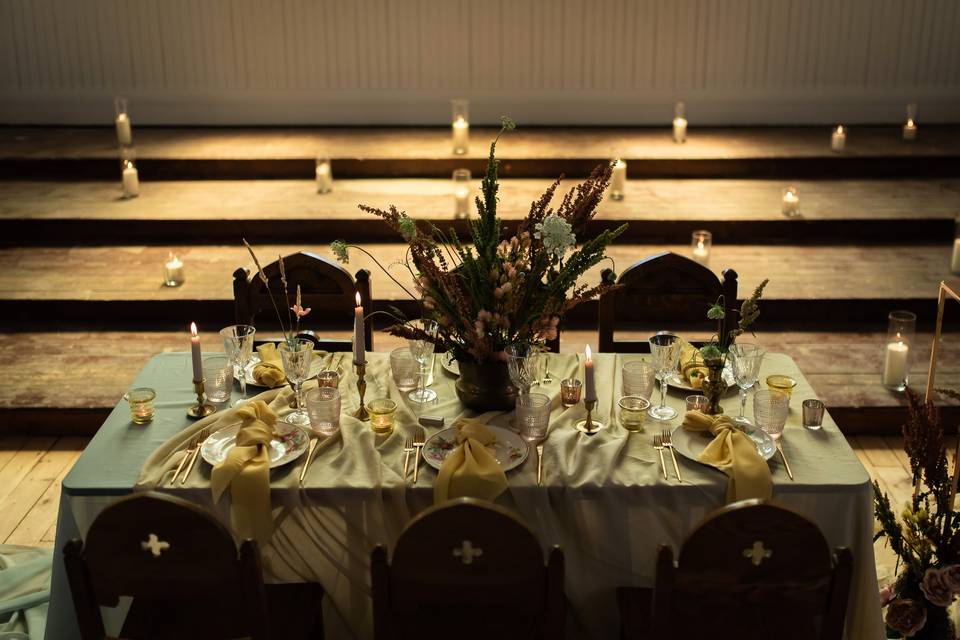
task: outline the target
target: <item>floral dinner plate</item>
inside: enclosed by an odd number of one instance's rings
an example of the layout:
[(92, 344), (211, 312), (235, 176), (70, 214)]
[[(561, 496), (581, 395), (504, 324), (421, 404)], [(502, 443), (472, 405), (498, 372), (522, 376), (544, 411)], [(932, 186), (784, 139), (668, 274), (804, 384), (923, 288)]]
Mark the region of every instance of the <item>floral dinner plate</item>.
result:
[[(517, 434), (500, 427), (486, 425), (495, 434), (494, 455), (505, 472), (520, 466), (527, 457), (528, 449), (526, 442)], [(422, 452), (424, 460), (431, 466), (439, 470), (444, 460), (458, 446), (456, 439), (457, 427), (451, 427), (438, 432), (426, 440)]]
[(459, 364), (453, 354), (449, 352), (441, 354), (438, 354), (442, 366), (447, 372), (456, 377), (460, 376)]
[[(279, 420), (276, 424), (276, 436), (270, 441), (269, 457), (271, 469), (284, 465), (297, 459), (309, 448), (309, 435), (301, 428)], [(202, 458), (213, 467), (225, 460), (230, 450), (236, 446), (236, 438), (240, 425), (236, 424), (222, 429), (209, 436), (202, 445), (200, 453)]]
[[(671, 438), (676, 452), (693, 461), (699, 462), (698, 457), (712, 440), (711, 434), (701, 434), (689, 432), (679, 425), (673, 432)], [(765, 432), (757, 426), (750, 424), (745, 427), (744, 432), (755, 443), (759, 455), (765, 460), (772, 458), (776, 452), (776, 446), (772, 438)]]
[[(686, 379), (682, 377), (680, 371), (674, 371), (667, 379), (668, 387), (675, 388), (682, 390), (700, 392), (700, 389), (695, 389)], [(728, 364), (723, 370), (722, 376), (724, 381), (728, 386), (727, 393), (732, 389), (737, 389), (731, 366)]]

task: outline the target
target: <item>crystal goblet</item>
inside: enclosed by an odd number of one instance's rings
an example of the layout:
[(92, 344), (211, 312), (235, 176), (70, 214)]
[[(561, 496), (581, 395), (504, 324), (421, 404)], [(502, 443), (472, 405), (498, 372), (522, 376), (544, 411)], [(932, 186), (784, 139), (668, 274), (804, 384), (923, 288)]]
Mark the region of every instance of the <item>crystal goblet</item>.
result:
[(659, 332), (649, 339), (652, 356), (657, 378), (661, 385), (661, 400), (660, 405), (650, 407), (648, 414), (656, 420), (669, 421), (676, 417), (678, 413), (674, 408), (666, 406), (665, 397), (666, 399), (667, 380), (676, 369), (679, 363), (681, 340), (677, 335), (667, 332)]
[(438, 325), (436, 321), (424, 319), (411, 323), (414, 329), (418, 331), (419, 337), (408, 341), (410, 351), (419, 366), (418, 377), (418, 387), (407, 396), (415, 402), (422, 403), (433, 402), (437, 397), (436, 391), (426, 388), (427, 370), (427, 364), (431, 362), (435, 346), (434, 341), (437, 335)]
[(730, 347), (729, 353), (732, 357), (732, 368), (735, 381), (740, 390), (740, 415), (732, 420), (745, 424), (750, 422), (745, 416), (745, 410), (749, 389), (757, 383), (760, 368), (765, 352), (762, 348), (754, 344), (735, 344)]
[(294, 339), (281, 342), (279, 348), (285, 375), (288, 381), (293, 384), (297, 408), (285, 418), (286, 422), (299, 426), (308, 426), (310, 421), (302, 395), (302, 384), (308, 378), (313, 355), (313, 342), (305, 339)]
[(256, 331), (254, 326), (241, 324), (226, 327), (219, 332), (223, 341), (226, 354), (233, 364), (234, 370), (234, 376), (240, 381), (241, 397), (234, 405), (238, 405), (246, 401), (246, 368), (251, 359)]

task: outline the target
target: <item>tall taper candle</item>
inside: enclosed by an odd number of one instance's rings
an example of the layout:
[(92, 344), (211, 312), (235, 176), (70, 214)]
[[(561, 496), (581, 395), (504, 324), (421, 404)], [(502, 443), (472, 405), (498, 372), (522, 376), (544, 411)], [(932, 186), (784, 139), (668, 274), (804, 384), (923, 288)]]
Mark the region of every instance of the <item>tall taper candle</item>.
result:
[(356, 299), (354, 333), (354, 362), (357, 364), (365, 364), (365, 331), (363, 309), (359, 292), (356, 292)]
[(191, 323), (190, 327), (191, 333), (191, 348), (193, 375), (194, 382), (200, 382), (203, 380), (202, 361), (201, 347), (197, 327), (195, 323)]
[(585, 394), (584, 398), (585, 402), (597, 401), (597, 397), (595, 385), (594, 368), (594, 364), (592, 358), (592, 353), (589, 345), (586, 345), (585, 352), (586, 357), (584, 365), (585, 389)]

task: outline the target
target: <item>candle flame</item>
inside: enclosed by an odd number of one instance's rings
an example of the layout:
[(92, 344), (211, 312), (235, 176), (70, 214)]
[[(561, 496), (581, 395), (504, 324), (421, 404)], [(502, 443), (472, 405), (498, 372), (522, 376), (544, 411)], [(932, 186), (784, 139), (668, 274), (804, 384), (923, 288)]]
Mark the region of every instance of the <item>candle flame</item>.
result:
[(356, 306), (359, 307), (361, 306), (361, 297), (359, 291), (357, 291), (356, 294)]
[(706, 247), (705, 246), (703, 239), (698, 239), (697, 246), (698, 249), (702, 250)]
[(586, 345), (585, 350), (586, 360), (591, 361), (592, 359), (592, 353), (591, 349), (589, 345)]
[(195, 337), (198, 336), (198, 331), (197, 326), (195, 322), (192, 322), (190, 326), (191, 334), (191, 336)]

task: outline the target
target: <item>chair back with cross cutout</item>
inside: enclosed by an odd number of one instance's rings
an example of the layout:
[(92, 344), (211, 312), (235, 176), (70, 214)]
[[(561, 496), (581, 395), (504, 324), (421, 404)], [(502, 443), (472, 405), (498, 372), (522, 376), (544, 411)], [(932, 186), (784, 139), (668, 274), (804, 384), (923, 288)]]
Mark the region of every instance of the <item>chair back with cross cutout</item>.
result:
[(661, 547), (658, 554), (653, 600), (653, 637), (698, 637), (750, 639), (797, 638), (841, 640), (852, 570), (852, 556), (845, 547), (832, 552), (819, 528), (804, 517), (786, 508), (757, 500), (746, 500), (729, 505), (709, 515), (684, 542), (675, 565), (671, 548)]
[(159, 493), (142, 493), (119, 500), (102, 511), (94, 521), (84, 541), (72, 540), (64, 547), (65, 564), (82, 637), (86, 640), (106, 637), (99, 607), (116, 607), (120, 597), (128, 596), (141, 601), (163, 603), (163, 610), (168, 612), (170, 603), (214, 600), (230, 604), (235, 623), (255, 638), (267, 638), (267, 611), (258, 550), (255, 541), (248, 540), (238, 549), (229, 531), (208, 513), (185, 500)]
[(372, 554), (372, 573), (375, 639), (421, 638), (425, 625), (439, 629), (455, 629), (457, 638), (560, 638), (564, 634), (563, 554), (557, 546), (550, 550), (546, 565), (543, 550), (533, 533), (511, 512), (494, 504), (469, 498), (460, 498), (428, 509), (415, 518), (402, 533), (389, 561), (385, 547), (379, 545)]
[[(725, 310), (724, 332), (736, 326), (737, 273), (731, 269), (724, 270), (722, 281), (708, 268), (686, 257), (670, 252), (664, 252), (640, 260), (623, 271), (616, 279), (619, 288), (601, 295), (599, 302), (599, 348), (601, 352), (649, 352), (649, 345), (646, 340), (615, 340), (615, 331), (634, 328), (649, 330), (651, 335), (657, 330), (673, 329), (679, 325), (700, 327), (709, 332), (716, 332), (716, 323), (706, 319), (708, 308), (722, 296)], [(614, 273), (609, 269), (604, 269), (601, 276), (601, 283), (611, 282)], [(734, 323), (727, 328), (728, 321)]]
[[(367, 316), (373, 311), (369, 271), (362, 269), (356, 272), (355, 278), (340, 265), (325, 257), (306, 252), (299, 252), (283, 257), (289, 295), (289, 306), (283, 292), (279, 260), (265, 265), (263, 269), (278, 309), (287, 323), (287, 307), (293, 305), (297, 284), (301, 287), (303, 308), (311, 308), (311, 313), (301, 321), (301, 328), (336, 329), (353, 331), (355, 296), (359, 291)], [(256, 272), (250, 273), (245, 267), (234, 271), (234, 293), (236, 322), (240, 324), (252, 324), (258, 327), (257, 343), (269, 341), (271, 331), (276, 334), (274, 341), (282, 336), (273, 303), (262, 280)], [(303, 336), (313, 340), (316, 348), (334, 351), (348, 351), (352, 348), (350, 339), (334, 339), (316, 338), (312, 331)], [(365, 349), (373, 350), (372, 321), (368, 318), (365, 322)]]

